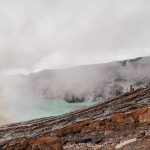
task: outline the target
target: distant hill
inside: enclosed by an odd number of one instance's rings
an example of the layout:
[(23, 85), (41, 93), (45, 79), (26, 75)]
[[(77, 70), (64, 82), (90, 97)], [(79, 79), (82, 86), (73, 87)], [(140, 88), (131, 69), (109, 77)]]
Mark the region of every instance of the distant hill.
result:
[(64, 99), (69, 102), (90, 101), (100, 101), (107, 98), (118, 95), (124, 91), (128, 91), (129, 85), (133, 85), (135, 88), (141, 86), (146, 86), (150, 81), (150, 57), (140, 57), (138, 58), (121, 61), (112, 62), (103, 64), (88, 65), (71, 68), (60, 70), (45, 70), (37, 73), (33, 73), (29, 75), (23, 76), (24, 83), (22, 85), (23, 89), (26, 89), (26, 92), (29, 92), (38, 97), (45, 99)]

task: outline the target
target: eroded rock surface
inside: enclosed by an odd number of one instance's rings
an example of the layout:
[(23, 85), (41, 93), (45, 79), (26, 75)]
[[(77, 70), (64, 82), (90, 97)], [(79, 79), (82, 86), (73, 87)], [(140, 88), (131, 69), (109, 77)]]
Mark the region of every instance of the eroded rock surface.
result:
[(25, 149), (30, 150), (48, 150), (63, 150), (61, 149), (70, 150), (75, 150), (79, 149), (84, 150), (111, 150), (118, 149), (129, 150), (150, 149), (150, 88), (149, 87), (145, 88), (140, 88), (134, 91), (128, 92), (120, 95), (116, 97), (97, 104), (91, 107), (80, 110), (56, 117), (50, 117), (33, 120), (26, 122), (17, 123), (3, 126), (0, 127), (0, 149), (17, 149), (21, 150)]

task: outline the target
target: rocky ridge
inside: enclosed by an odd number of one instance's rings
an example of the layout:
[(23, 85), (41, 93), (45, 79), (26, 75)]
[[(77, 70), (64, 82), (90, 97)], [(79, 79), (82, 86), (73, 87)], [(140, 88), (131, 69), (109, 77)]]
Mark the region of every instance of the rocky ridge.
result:
[(0, 128), (0, 148), (2, 149), (21, 150), (25, 149), (30, 150), (37, 150), (41, 149), (48, 150), (71, 150), (69, 149), (75, 150), (79, 149), (84, 150), (99, 150), (103, 149), (110, 150), (116, 149), (133, 150), (145, 149), (146, 150), (150, 149), (150, 87), (145, 88), (139, 88), (122, 94), (116, 97), (97, 104), (93, 106), (80, 110), (56, 117), (49, 117), (13, 124), (2, 126)]
[[(149, 65), (150, 67), (150, 57), (140, 57), (138, 58), (125, 60), (123, 61), (119, 61), (101, 64), (97, 64), (80, 66), (75, 67), (66, 69), (58, 70), (45, 70), (27, 75), (15, 77), (12, 77), (12, 84), (14, 80), (19, 80), (19, 85), (17, 84), (18, 90), (20, 95), (20, 93), (25, 96), (33, 94), (32, 95), (42, 99), (63, 99), (68, 102), (72, 102), (95, 101), (101, 101), (111, 97), (116, 96), (122, 93), (127, 92), (127, 89), (130, 84), (134, 85), (134, 87), (144, 87), (150, 82), (150, 78), (149, 74), (150, 70)], [(16, 86), (17, 85), (12, 85), (12, 91)]]

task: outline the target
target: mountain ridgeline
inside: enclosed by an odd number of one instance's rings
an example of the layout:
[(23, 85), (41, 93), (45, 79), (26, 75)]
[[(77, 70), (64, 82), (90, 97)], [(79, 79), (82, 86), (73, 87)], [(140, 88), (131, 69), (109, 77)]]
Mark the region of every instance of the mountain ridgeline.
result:
[(135, 88), (138, 87), (145, 86), (150, 83), (150, 57), (138, 57), (140, 58), (133, 59), (102, 64), (88, 65), (71, 68), (67, 69), (59, 70), (45, 70), (37, 73), (29, 74), (31, 75), (22, 76), (25, 84), (20, 85), (27, 90), (24, 92), (31, 92), (38, 97), (45, 99), (63, 99), (69, 102), (97, 101), (100, 101), (104, 99), (118, 95), (124, 92), (128, 91), (129, 85), (133, 85)]

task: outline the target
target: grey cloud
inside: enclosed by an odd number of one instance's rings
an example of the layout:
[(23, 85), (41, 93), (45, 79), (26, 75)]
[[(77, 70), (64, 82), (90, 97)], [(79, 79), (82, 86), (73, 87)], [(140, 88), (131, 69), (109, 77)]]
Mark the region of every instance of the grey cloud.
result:
[(140, 56), (150, 55), (149, 45), (150, 37), (150, 0), (113, 0), (115, 1), (107, 0), (47, 0), (13, 0), (15, 1), (7, 0), (1, 0), (0, 3), (0, 69), (15, 68), (36, 69), (36, 70), (44, 68), (60, 68), (83, 64), (98, 63), (135, 57)]

